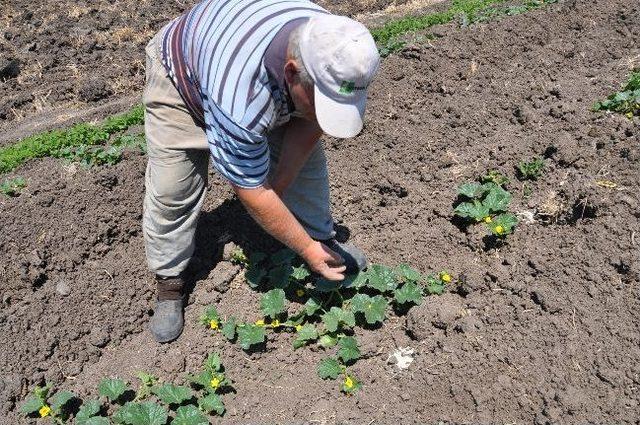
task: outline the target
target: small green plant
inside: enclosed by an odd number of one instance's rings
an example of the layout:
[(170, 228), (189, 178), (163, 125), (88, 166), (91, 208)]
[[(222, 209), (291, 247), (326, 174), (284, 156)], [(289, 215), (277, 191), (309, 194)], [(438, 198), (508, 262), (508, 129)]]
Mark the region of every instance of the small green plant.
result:
[(48, 384), (43, 387), (36, 386), (32, 392), (32, 394), (24, 403), (21, 407), (21, 412), (27, 416), (32, 417), (46, 418), (49, 417), (57, 424), (64, 424), (69, 417), (70, 413), (68, 407), (72, 399), (76, 396), (68, 391), (60, 391), (50, 395), (52, 385)]
[(19, 195), (22, 188), (26, 187), (26, 180), (22, 177), (16, 177), (12, 179), (7, 179), (3, 181), (0, 185), (0, 193), (1, 193), (9, 197), (14, 197)]
[(296, 350), (311, 344), (316, 344), (324, 350), (336, 349), (335, 355), (324, 360), (318, 367), (318, 373), (321, 379), (336, 379), (341, 375), (345, 378), (339, 389), (349, 395), (361, 388), (361, 382), (347, 369), (361, 357), (355, 334), (357, 327), (379, 327), (387, 318), (389, 308), (407, 309), (422, 302), (423, 295), (441, 294), (453, 279), (446, 270), (436, 275), (424, 276), (407, 265), (401, 265), (394, 269), (381, 265), (371, 265), (368, 270), (346, 278), (340, 283), (315, 278), (292, 250), (284, 249), (269, 256), (259, 252), (248, 256), (239, 252), (235, 255), (245, 267), (245, 278), (251, 288), (263, 291), (259, 308), (262, 315), (250, 322), (240, 322), (233, 316), (223, 318), (214, 307), (207, 308), (200, 318), (202, 324), (215, 332), (219, 332), (230, 341), (236, 341), (246, 351), (265, 343), (268, 332), (284, 332), (293, 334), (292, 347)]
[[(156, 376), (143, 372), (137, 374), (140, 384), (132, 400), (134, 393), (127, 382), (121, 379), (113, 378), (102, 379), (98, 385), (98, 399), (83, 401), (70, 392), (62, 391), (49, 395), (51, 385), (35, 388), (30, 396), (21, 407), (21, 411), (28, 417), (37, 418), (52, 418), (56, 424), (67, 424), (72, 418), (75, 425), (108, 425), (112, 423), (124, 425), (165, 425), (172, 418), (171, 425), (202, 425), (210, 423), (206, 416), (210, 414), (223, 415), (226, 410), (221, 396), (232, 389), (232, 382), (226, 377), (220, 358), (217, 354), (210, 354), (204, 362), (202, 371), (195, 375), (187, 374), (188, 385), (177, 385), (170, 383), (160, 383)], [(81, 403), (80, 407), (74, 411), (71, 406), (74, 399)]]
[(514, 227), (518, 222), (517, 218), (513, 214), (506, 212), (513, 196), (495, 181), (502, 181), (502, 179), (493, 173), (491, 180), (484, 178), (485, 183), (472, 182), (463, 184), (458, 188), (458, 193), (462, 200), (455, 208), (454, 213), (458, 216), (468, 220), (473, 223), (483, 222), (494, 236), (503, 238), (512, 232)]
[(635, 69), (632, 73), (629, 79), (619, 92), (614, 93), (608, 96), (606, 100), (595, 103), (592, 108), (593, 111), (601, 111), (606, 110), (623, 114), (630, 119), (632, 119), (634, 115), (640, 115), (640, 69)]
[(517, 167), (518, 175), (519, 180), (537, 180), (542, 174), (544, 167), (544, 161), (541, 157), (537, 157), (528, 162), (523, 160), (519, 162)]

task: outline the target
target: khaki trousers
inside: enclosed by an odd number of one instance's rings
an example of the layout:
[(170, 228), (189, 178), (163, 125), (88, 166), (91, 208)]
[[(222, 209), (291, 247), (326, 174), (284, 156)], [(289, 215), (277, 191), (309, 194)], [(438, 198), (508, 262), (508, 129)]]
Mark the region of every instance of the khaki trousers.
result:
[[(206, 193), (209, 158), (209, 147), (204, 130), (194, 122), (177, 90), (172, 83), (160, 59), (160, 42), (162, 30), (148, 44), (146, 50), (146, 82), (143, 98), (145, 109), (145, 130), (147, 142), (148, 162), (146, 170), (143, 227), (146, 254), (149, 267), (155, 273), (164, 276), (176, 276), (186, 268), (194, 252), (196, 224)], [(333, 222), (330, 209), (327, 165), (322, 143), (318, 142), (311, 155), (295, 180), (282, 197), (284, 203), (313, 238), (322, 240), (334, 237)], [(284, 130), (284, 126), (268, 135), (272, 171), (277, 163)]]

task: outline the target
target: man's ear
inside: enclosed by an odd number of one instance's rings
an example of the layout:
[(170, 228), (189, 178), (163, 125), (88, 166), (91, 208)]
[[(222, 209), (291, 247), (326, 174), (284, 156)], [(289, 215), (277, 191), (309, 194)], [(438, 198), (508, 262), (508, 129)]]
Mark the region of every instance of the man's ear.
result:
[(298, 71), (298, 67), (294, 59), (288, 59), (284, 66), (284, 74), (286, 82), (290, 85), (294, 83), (297, 77)]

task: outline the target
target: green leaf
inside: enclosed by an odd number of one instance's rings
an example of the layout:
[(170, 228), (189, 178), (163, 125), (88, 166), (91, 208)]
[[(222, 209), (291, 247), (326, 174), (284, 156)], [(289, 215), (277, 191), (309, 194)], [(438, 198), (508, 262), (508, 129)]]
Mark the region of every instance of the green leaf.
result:
[(37, 386), (34, 388), (33, 393), (36, 397), (40, 399), (44, 402), (46, 399), (52, 386), (52, 384), (48, 383), (50, 384), (47, 384), (43, 387)]
[(210, 353), (204, 363), (204, 365), (205, 369), (214, 372), (219, 372), (221, 369), (221, 363), (220, 356), (216, 353)]
[(126, 382), (121, 379), (112, 379), (106, 378), (101, 380), (98, 386), (98, 391), (100, 396), (106, 397), (112, 402), (116, 401), (119, 397), (123, 395), (128, 388)]
[(341, 387), (341, 391), (347, 394), (352, 394), (359, 390), (360, 389), (362, 385), (356, 378), (351, 375), (347, 375)]
[(267, 258), (266, 254), (262, 252), (257, 251), (252, 253), (251, 253), (248, 258), (249, 264), (253, 265), (252, 266), (262, 262), (263, 261)]
[(506, 214), (502, 214), (494, 217), (490, 223), (487, 223), (488, 228), (490, 229), (492, 233), (498, 236), (502, 237), (512, 233), (514, 226), (518, 224), (518, 220), (515, 215), (508, 213)]
[(470, 183), (465, 183), (459, 186), (457, 192), (461, 195), (471, 199), (474, 199), (482, 194), (481, 189), (481, 185), (476, 182), (468, 182)]
[(337, 355), (342, 361), (346, 363), (355, 360), (359, 359), (361, 355), (356, 339), (352, 337), (348, 336), (343, 338), (339, 340), (338, 345), (339, 347)]
[(277, 288), (269, 291), (262, 296), (261, 301), (261, 309), (265, 316), (269, 317), (274, 318), (279, 314), (285, 311), (285, 293), (283, 289)]
[(284, 289), (288, 287), (290, 283), (290, 276), (292, 273), (292, 268), (289, 264), (285, 264), (274, 268), (269, 271), (268, 276), (269, 283), (274, 287)]
[(395, 291), (394, 296), (395, 300), (400, 304), (411, 303), (418, 305), (422, 302), (422, 290), (416, 283), (412, 282), (407, 282), (400, 288)]
[(359, 289), (365, 285), (368, 277), (367, 272), (361, 271), (356, 274), (347, 275), (343, 281), (341, 281), (341, 287), (346, 288)]
[(506, 211), (509, 204), (512, 198), (511, 194), (505, 190), (498, 186), (495, 186), (487, 195), (483, 202), (483, 206), (489, 209), (490, 212), (501, 212)]
[(330, 348), (336, 345), (338, 341), (336, 337), (329, 334), (325, 334), (320, 337), (319, 342), (320, 345), (325, 348)]
[(220, 318), (219, 314), (217, 310), (214, 306), (210, 306), (201, 317), (201, 321), (208, 325), (211, 320), (220, 320)]
[(317, 291), (321, 292), (326, 293), (339, 289), (341, 286), (341, 281), (333, 281), (322, 278), (316, 280), (314, 287)]
[(208, 413), (214, 412), (219, 415), (223, 414), (225, 410), (225, 407), (222, 401), (221, 397), (216, 394), (211, 393), (206, 396), (198, 399), (198, 404), (200, 408), (204, 411)]
[(62, 391), (57, 393), (52, 397), (50, 401), (51, 403), (51, 407), (54, 412), (58, 414), (64, 407), (68, 402), (75, 398), (74, 394), (68, 391)]
[(180, 404), (187, 400), (191, 399), (193, 397), (193, 393), (191, 389), (183, 386), (179, 386), (167, 383), (160, 386), (157, 386), (152, 389), (153, 394), (154, 394), (162, 401), (167, 404)]
[(165, 425), (167, 421), (168, 417), (166, 409), (156, 403), (152, 402), (137, 403), (129, 402), (124, 405), (115, 413), (113, 417), (116, 422), (122, 423), (128, 425)]
[(187, 380), (201, 387), (208, 388), (213, 377), (213, 373), (209, 371), (202, 371), (196, 375), (190, 374), (186, 375)]
[(402, 277), (404, 281), (411, 282), (416, 282), (420, 281), (422, 277), (420, 273), (414, 269), (405, 264), (398, 265), (397, 271), (398, 275)]
[(294, 349), (300, 348), (305, 345), (309, 342), (314, 340), (318, 338), (318, 333), (316, 327), (312, 324), (306, 324), (297, 332), (297, 336), (293, 343)]
[(271, 257), (271, 264), (276, 265), (289, 264), (296, 256), (295, 252), (288, 248), (284, 248), (274, 253)]
[(310, 276), (310, 273), (304, 264), (298, 267), (293, 267), (292, 274), (291, 272), (291, 277), (296, 280), (301, 281), (305, 279)]
[(344, 310), (338, 307), (333, 306), (327, 313), (322, 315), (322, 320), (326, 328), (330, 332), (335, 332), (343, 324), (351, 327), (355, 326), (355, 317), (352, 311), (348, 310)]
[(92, 417), (96, 415), (100, 412), (101, 407), (101, 403), (97, 400), (90, 400), (83, 402), (78, 412), (75, 417), (75, 423), (78, 425), (86, 425), (87, 421)]
[(259, 286), (266, 275), (266, 271), (261, 267), (257, 265), (252, 264), (249, 268), (246, 269), (245, 274), (245, 278), (250, 287), (254, 289)]
[(392, 269), (383, 265), (376, 265), (371, 266), (371, 270), (367, 272), (368, 274), (368, 286), (381, 292), (393, 291), (397, 285), (396, 279)]
[(304, 305), (305, 313), (307, 316), (311, 316), (315, 314), (318, 310), (320, 310), (321, 306), (317, 301), (315, 298), (312, 297), (308, 299)]
[(139, 371), (136, 375), (141, 382), (142, 385), (145, 386), (149, 387), (154, 385), (159, 381), (158, 377), (152, 374), (147, 373), (143, 371)]
[(43, 401), (36, 397), (30, 397), (21, 405), (20, 411), (26, 415), (32, 414), (38, 412), (44, 405)]
[(177, 409), (175, 417), (171, 423), (173, 425), (209, 425), (208, 419), (204, 417), (197, 407), (193, 405), (185, 405), (187, 406), (182, 406)]
[(480, 221), (486, 217), (490, 214), (489, 207), (477, 200), (472, 201), (474, 202), (464, 202), (456, 206), (454, 213), (459, 216), (465, 218), (470, 218), (476, 221)]
[(238, 342), (244, 350), (248, 350), (251, 346), (262, 343), (264, 342), (266, 336), (264, 327), (259, 326), (251, 324), (245, 324), (244, 326), (240, 326), (237, 328), (238, 338)]
[(108, 418), (100, 416), (94, 416), (89, 418), (88, 418), (83, 422), (79, 422), (77, 416), (75, 424), (78, 425), (110, 425), (110, 422)]
[(322, 379), (336, 379), (342, 372), (342, 368), (339, 362), (334, 358), (326, 358), (321, 360), (318, 366), (317, 370), (318, 376)]
[(368, 324), (373, 324), (383, 321), (386, 315), (386, 311), (388, 303), (384, 296), (378, 295), (371, 297), (365, 294), (356, 294), (351, 300), (352, 310), (357, 313), (363, 313)]
[(222, 333), (225, 338), (230, 341), (234, 339), (236, 334), (236, 319), (234, 316), (230, 316), (224, 324), (222, 328)]
[(427, 279), (427, 291), (431, 294), (439, 295), (443, 293), (445, 288), (445, 284), (440, 280), (431, 275)]

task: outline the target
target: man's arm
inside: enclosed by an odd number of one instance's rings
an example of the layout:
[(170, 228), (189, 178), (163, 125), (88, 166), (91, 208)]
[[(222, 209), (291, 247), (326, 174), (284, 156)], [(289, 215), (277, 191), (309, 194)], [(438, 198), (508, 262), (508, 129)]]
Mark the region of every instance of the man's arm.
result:
[(274, 191), (281, 197), (284, 192), (295, 179), (301, 169), (308, 159), (318, 140), (322, 134), (322, 131), (316, 122), (305, 120), (301, 118), (292, 118), (287, 125), (284, 134), (278, 163), (270, 183)]
[(346, 267), (342, 265), (342, 258), (319, 242), (313, 240), (283, 203), (278, 195), (270, 186), (247, 189), (233, 185), (234, 191), (250, 214), (267, 232), (300, 255), (313, 271), (317, 272), (327, 279), (332, 280), (343, 280)]

